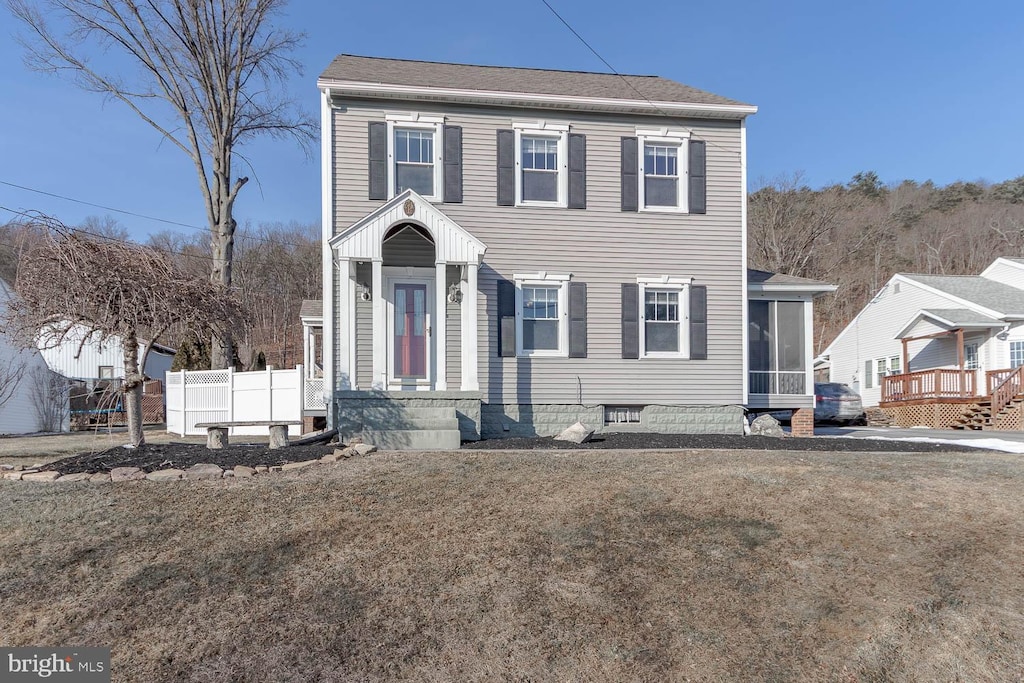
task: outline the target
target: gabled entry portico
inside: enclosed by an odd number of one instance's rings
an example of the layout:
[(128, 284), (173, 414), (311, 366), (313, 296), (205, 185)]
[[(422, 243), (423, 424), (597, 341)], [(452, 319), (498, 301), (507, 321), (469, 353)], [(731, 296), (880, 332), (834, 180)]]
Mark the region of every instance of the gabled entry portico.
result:
[[(477, 348), (477, 289), (478, 271), (486, 246), (413, 190), (407, 190), (329, 240), (337, 271), (337, 357), (334, 363), (339, 375), (330, 385), (342, 390), (439, 391), (457, 388), (448, 386), (448, 320), (445, 312), (458, 302), (459, 345), (459, 388), (463, 391), (479, 391)], [(356, 301), (369, 302), (372, 307), (372, 373), (367, 386), (365, 364), (362, 380), (357, 382)], [(370, 264), (370, 281), (358, 281), (357, 269), (365, 273), (365, 263)], [(449, 273), (449, 266), (457, 266), (458, 276)]]

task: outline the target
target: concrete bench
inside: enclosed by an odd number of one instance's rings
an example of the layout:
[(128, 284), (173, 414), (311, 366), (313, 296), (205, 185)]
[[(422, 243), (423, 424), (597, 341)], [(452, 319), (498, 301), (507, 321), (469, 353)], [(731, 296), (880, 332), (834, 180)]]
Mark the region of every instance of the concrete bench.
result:
[(229, 443), (229, 429), (233, 427), (256, 426), (265, 426), (269, 428), (269, 449), (276, 449), (288, 446), (288, 427), (294, 425), (302, 425), (301, 421), (266, 420), (268, 421), (233, 421), (202, 423), (195, 424), (196, 428), (207, 428), (207, 449), (224, 449)]

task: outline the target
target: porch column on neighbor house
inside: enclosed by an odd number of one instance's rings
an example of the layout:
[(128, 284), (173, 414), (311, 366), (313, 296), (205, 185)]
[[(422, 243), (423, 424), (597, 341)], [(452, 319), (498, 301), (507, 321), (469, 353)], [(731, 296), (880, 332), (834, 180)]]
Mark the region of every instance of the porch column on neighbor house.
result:
[[(354, 295), (351, 285), (350, 272), (353, 266), (349, 259), (339, 259), (337, 265), (339, 283), (337, 295), (338, 299), (338, 317), (334, 324), (337, 335), (338, 356), (337, 361), (339, 375), (337, 379), (338, 386), (343, 390), (351, 389), (354, 369), (350, 364), (350, 350), (354, 344), (353, 334), (354, 330), (347, 324), (350, 310), (354, 307)], [(307, 360), (307, 367), (312, 368), (315, 364), (315, 358), (313, 354), (314, 344), (311, 333), (309, 343), (310, 355)], [(325, 312), (324, 319), (329, 319)]]
[(479, 391), (478, 368), (478, 331), (477, 327), (478, 263), (468, 263), (466, 267), (466, 274), (461, 305), (461, 378), (460, 389), (464, 391)]
[(387, 390), (387, 364), (386, 311), (382, 267), (382, 261), (379, 257), (372, 260), (372, 307), (373, 375), (370, 388), (382, 390)]
[(438, 261), (435, 265), (436, 274), (435, 279), (435, 296), (436, 302), (433, 329), (434, 346), (436, 360), (435, 365), (435, 373), (434, 390), (443, 391), (447, 389), (447, 350), (446, 346), (447, 338), (446, 330), (447, 294), (447, 263)]
[(957, 353), (957, 361), (960, 372), (960, 389), (961, 397), (967, 396), (964, 350), (964, 333), (963, 328), (958, 328), (956, 333)]

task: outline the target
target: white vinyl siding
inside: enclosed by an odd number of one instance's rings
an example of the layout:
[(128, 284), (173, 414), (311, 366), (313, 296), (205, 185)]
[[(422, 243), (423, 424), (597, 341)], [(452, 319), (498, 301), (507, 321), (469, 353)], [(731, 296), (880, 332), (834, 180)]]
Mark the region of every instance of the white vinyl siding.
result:
[[(900, 293), (893, 292), (896, 281), (891, 281), (859, 314), (825, 350), (831, 361), (830, 381), (845, 383), (858, 390), (866, 407), (878, 406), (881, 390), (875, 365), (876, 359), (887, 359), (887, 371), (891, 369), (892, 357), (900, 358), (899, 370), (904, 373), (937, 368), (958, 369), (955, 336), (913, 341), (908, 345), (909, 359), (902, 356), (902, 341), (894, 337), (921, 309), (948, 309), (963, 306), (907, 281), (900, 282)], [(940, 332), (945, 329), (926, 321), (914, 328), (912, 335)], [(871, 365), (871, 386), (865, 385), (865, 361)], [(999, 367), (998, 363), (989, 369)]]
[[(479, 274), (478, 324), (480, 385), (485, 401), (507, 403), (578, 403), (581, 394), (586, 403), (617, 405), (738, 405), (743, 403), (743, 272), (741, 207), (740, 124), (736, 121), (684, 120), (695, 135), (707, 141), (707, 215), (622, 212), (621, 207), (621, 137), (635, 135), (636, 127), (650, 121), (650, 117), (606, 116), (584, 112), (544, 117), (587, 136), (587, 208), (583, 210), (553, 210), (548, 206), (497, 207), (496, 130), (513, 128), (509, 110), (416, 104), (417, 110), (445, 117), (445, 124), (463, 127), (463, 203), (437, 205), (440, 210), (488, 246)], [(497, 356), (497, 279), (510, 280), (525, 268), (565, 273), (587, 285), (587, 358), (502, 358)], [(621, 284), (635, 282), (639, 271), (694, 278), (692, 283), (708, 286), (708, 361), (684, 362), (669, 358), (622, 359)], [(343, 230), (381, 205), (367, 198), (367, 123), (383, 119), (395, 106), (351, 100), (335, 112), (334, 164), (336, 232)], [(369, 347), (357, 347), (357, 365), (362, 369)]]

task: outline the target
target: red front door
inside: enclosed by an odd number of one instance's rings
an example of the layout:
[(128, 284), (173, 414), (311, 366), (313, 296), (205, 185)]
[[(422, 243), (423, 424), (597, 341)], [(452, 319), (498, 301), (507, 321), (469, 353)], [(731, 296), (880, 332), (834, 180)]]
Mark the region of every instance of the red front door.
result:
[(394, 376), (397, 380), (408, 379), (427, 379), (427, 318), (426, 314), (427, 288), (425, 284), (396, 284), (394, 286), (394, 356), (393, 360)]

